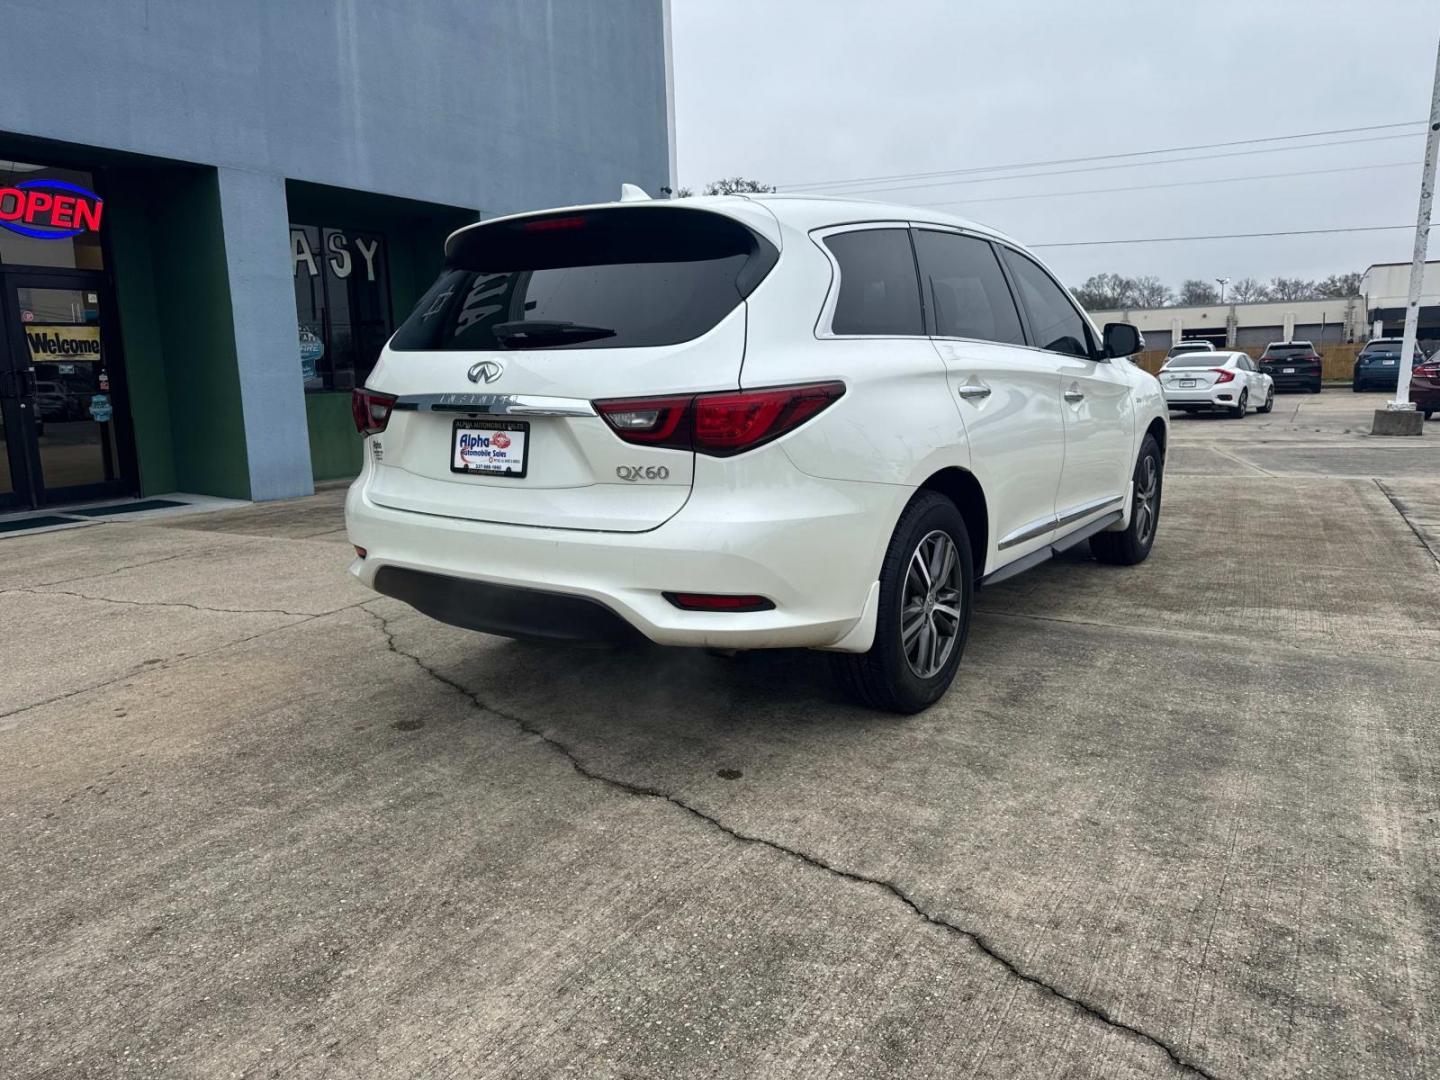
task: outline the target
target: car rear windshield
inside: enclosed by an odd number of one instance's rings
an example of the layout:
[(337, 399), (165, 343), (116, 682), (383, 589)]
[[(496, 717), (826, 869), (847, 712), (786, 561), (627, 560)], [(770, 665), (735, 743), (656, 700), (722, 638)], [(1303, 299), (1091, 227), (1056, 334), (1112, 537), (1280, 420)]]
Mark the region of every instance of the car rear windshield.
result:
[(1265, 351), (1265, 356), (1273, 357), (1288, 356), (1310, 356), (1314, 351), (1311, 345), (1295, 345), (1287, 344), (1270, 346)]
[(1209, 352), (1204, 353), (1194, 353), (1175, 357), (1165, 364), (1165, 368), (1212, 368), (1222, 365), (1226, 358), (1217, 356)]
[(615, 348), (671, 345), (694, 339), (714, 327), (756, 287), (779, 257), (773, 245), (734, 219), (704, 211), (665, 207), (617, 208), (524, 218), (465, 230), (448, 241), (445, 269), (392, 338), (391, 349), (404, 351), (501, 350), (552, 348)]
[(1373, 342), (1366, 345), (1362, 351), (1365, 355), (1382, 355), (1397, 356), (1401, 353), (1402, 343), (1398, 341), (1392, 342)]

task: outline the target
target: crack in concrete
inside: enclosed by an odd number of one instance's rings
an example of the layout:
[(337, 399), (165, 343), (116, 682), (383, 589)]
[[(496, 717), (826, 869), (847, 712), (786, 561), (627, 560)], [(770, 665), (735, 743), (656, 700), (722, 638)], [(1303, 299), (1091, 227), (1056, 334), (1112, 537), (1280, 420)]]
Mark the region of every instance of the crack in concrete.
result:
[[(12, 587), (17, 590), (47, 588), (51, 586), (86, 580), (96, 579), (121, 573), (128, 570), (146, 567), (182, 558), (189, 558), (208, 555), (215, 552), (184, 552), (142, 562), (122, 565), (111, 570), (97, 573), (90, 573), (49, 581), (33, 583), (25, 586)], [(0, 591), (13, 591), (9, 588)]]
[(586, 764), (579, 754), (566, 743), (523, 718), (486, 703), (478, 694), (427, 664), (416, 655), (399, 648), (387, 617), (361, 604), (364, 612), (377, 622), (389, 651), (413, 663), (423, 674), (467, 698), (477, 709), (508, 722), (522, 733), (539, 740), (565, 758), (578, 775), (630, 795), (665, 802), (740, 843), (764, 847), (846, 881), (877, 888), (893, 897), (925, 922), (966, 941), (1012, 976), (1111, 1028), (1162, 1051), (1174, 1067), (1205, 1080), (1218, 1080), (1216, 1074), (1187, 1059), (1177, 1047), (1160, 1037), (1117, 1018), (1101, 1005), (1083, 999), (1025, 970), (979, 932), (965, 928), (925, 909), (909, 892), (895, 882), (843, 868), (818, 856), (767, 838), (743, 832), (672, 793), (653, 787), (610, 776)]
[[(239, 614), (275, 614), (307, 619), (330, 613), (302, 612), (280, 609), (228, 608), (200, 605), (183, 601), (135, 600), (92, 595), (76, 591), (37, 586), (0, 589), (0, 594), (27, 594), (37, 596), (67, 596), (100, 602), (130, 606), (149, 607), (183, 608), (201, 612)], [(362, 601), (349, 607), (359, 606)]]
[(1430, 555), (1440, 570), (1440, 552), (1437, 552), (1421, 530), (1408, 514), (1403, 502), (1388, 489), (1378, 478), (1374, 478), (1374, 482), (1418, 540), (1422, 546)]

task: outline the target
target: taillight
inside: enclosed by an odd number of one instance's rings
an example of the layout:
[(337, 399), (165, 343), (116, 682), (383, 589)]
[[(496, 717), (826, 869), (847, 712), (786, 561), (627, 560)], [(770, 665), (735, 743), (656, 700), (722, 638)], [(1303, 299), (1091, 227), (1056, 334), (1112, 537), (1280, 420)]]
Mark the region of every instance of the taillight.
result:
[(664, 397), (594, 401), (594, 406), (621, 439), (634, 444), (693, 450), (714, 456), (728, 456), (745, 452), (790, 432), (819, 413), (845, 393), (845, 385), (839, 381), (747, 391), (710, 393), (686, 397)]
[(691, 450), (690, 421), (689, 416), (693, 398), (687, 397), (661, 397), (598, 401), (593, 404), (611, 427), (627, 442), (642, 445)]
[(387, 425), (389, 416), (397, 399), (394, 395), (384, 394), (362, 387), (352, 389), (352, 415), (357, 431), (362, 435), (370, 435), (383, 432)]
[(1234, 380), (1234, 373), (1226, 369), (1212, 369), (1218, 376), (1214, 383), (1226, 383)]

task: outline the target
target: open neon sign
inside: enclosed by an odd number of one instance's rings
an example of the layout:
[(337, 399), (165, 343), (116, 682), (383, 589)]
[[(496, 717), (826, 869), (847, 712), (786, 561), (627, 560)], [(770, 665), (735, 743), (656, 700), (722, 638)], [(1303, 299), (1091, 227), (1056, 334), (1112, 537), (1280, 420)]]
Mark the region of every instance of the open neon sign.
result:
[(74, 184), (59, 180), (42, 178), (22, 182), (12, 187), (0, 187), (0, 227), (25, 236), (43, 240), (64, 239), (100, 229), (104, 202), (94, 193)]

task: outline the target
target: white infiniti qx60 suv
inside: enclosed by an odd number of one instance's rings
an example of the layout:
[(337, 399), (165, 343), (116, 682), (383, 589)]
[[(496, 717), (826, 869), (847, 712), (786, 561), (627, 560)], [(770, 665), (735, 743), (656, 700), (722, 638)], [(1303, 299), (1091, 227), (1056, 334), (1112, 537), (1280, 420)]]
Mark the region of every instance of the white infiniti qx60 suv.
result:
[(468, 226), (447, 239), (444, 271), (386, 346), (365, 387), (354, 392), (355, 423), (365, 437), (364, 468), (346, 498), (347, 531), (358, 552), (350, 571), (365, 584), (446, 623), (511, 637), (631, 639), (728, 649), (803, 647), (833, 650), (845, 686), (871, 706), (912, 713), (936, 701), (951, 684), (965, 644), (975, 588), (1012, 576), (1085, 539), (1101, 562), (1132, 565), (1147, 558), (1158, 526), (1168, 416), (1159, 383), (1125, 359), (1143, 345), (1135, 327), (1110, 323), (1101, 336), (1049, 271), (1012, 240), (965, 220), (902, 206), (781, 196), (727, 197), (596, 205), (516, 215)]

